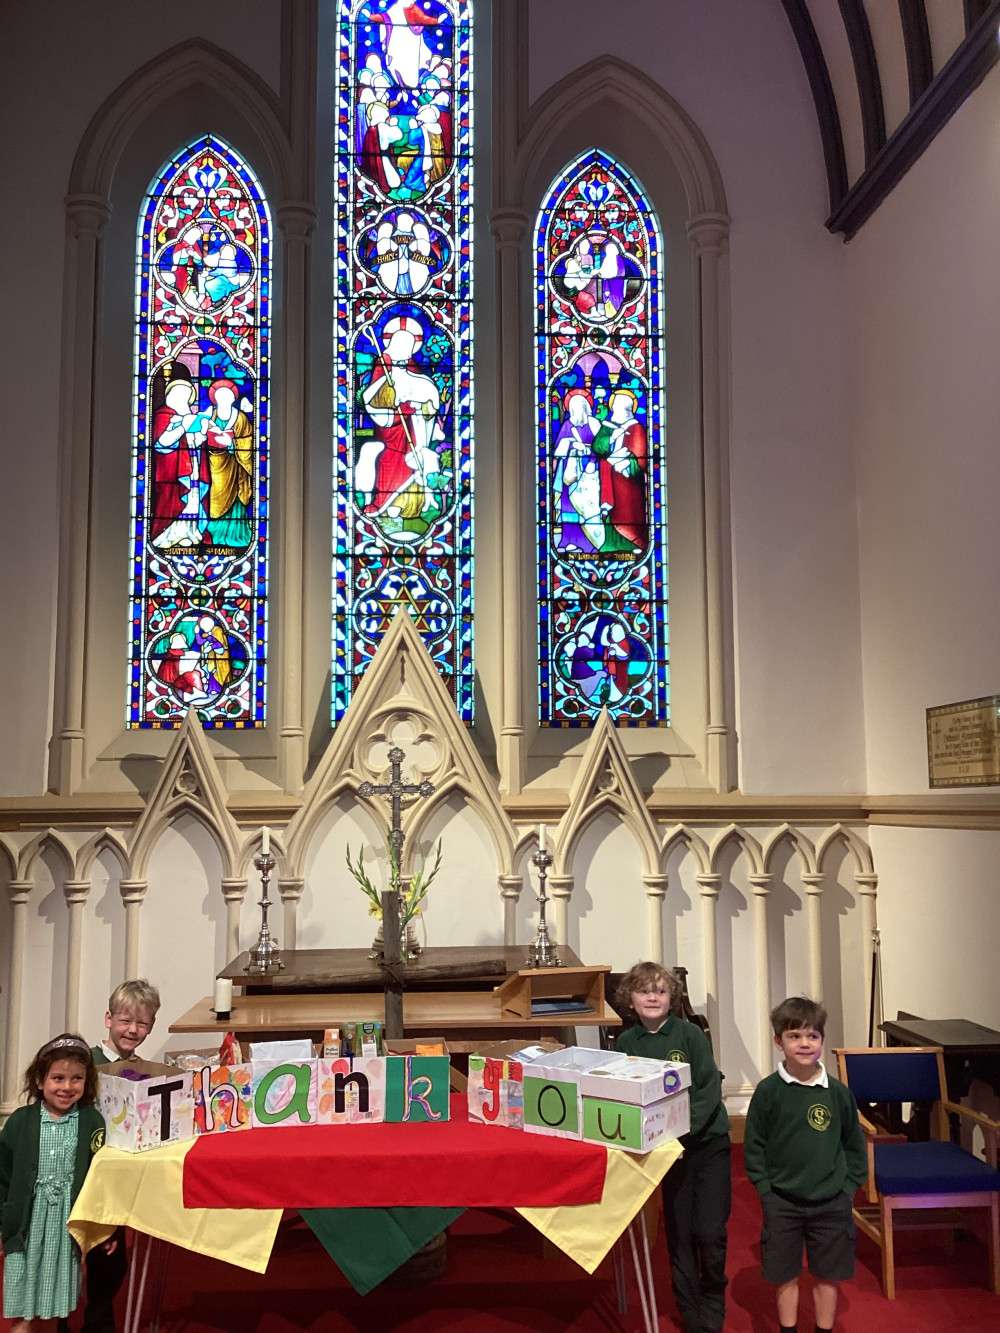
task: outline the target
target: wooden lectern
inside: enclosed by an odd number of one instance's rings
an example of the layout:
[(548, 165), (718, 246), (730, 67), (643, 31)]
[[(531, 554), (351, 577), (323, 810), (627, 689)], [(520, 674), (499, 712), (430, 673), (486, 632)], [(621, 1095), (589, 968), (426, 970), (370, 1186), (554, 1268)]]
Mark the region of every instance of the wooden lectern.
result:
[(602, 1015), (606, 1013), (604, 984), (604, 975), (610, 971), (610, 965), (599, 965), (521, 970), (506, 979), (497, 991), (503, 1020), (564, 1016), (568, 1022), (573, 1022), (577, 1016)]

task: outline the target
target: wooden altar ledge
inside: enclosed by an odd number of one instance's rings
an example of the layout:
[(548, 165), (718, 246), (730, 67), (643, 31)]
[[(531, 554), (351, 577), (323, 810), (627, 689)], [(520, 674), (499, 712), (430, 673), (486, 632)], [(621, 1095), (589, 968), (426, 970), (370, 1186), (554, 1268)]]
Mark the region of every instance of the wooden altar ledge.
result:
[[(405, 1036), (444, 1035), (455, 1053), (473, 1050), (486, 1041), (550, 1037), (563, 1041), (567, 1027), (620, 1026), (620, 1017), (601, 999), (599, 1007), (588, 1012), (552, 1013), (537, 1017), (517, 1017), (505, 1015), (498, 991), (405, 991), (403, 997), (403, 1027)], [(206, 996), (169, 1026), (170, 1033), (224, 1034), (230, 1030), (242, 1041), (308, 1036), (319, 1042), (325, 1029), (353, 1021), (385, 1020), (384, 997), (381, 993), (259, 994), (234, 997), (230, 1019), (222, 1022), (214, 1017), (212, 997)]]

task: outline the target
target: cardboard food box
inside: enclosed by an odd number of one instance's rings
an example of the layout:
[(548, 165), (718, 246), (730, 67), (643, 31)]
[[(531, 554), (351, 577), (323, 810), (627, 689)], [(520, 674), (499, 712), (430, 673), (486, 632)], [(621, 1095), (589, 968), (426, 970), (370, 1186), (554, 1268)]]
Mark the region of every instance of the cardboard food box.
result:
[(168, 1065), (135, 1059), (98, 1066), (98, 1108), (106, 1123), (106, 1144), (135, 1154), (158, 1146), (162, 1143), (189, 1140), (195, 1134), (194, 1117), (193, 1074)]
[(610, 1053), (603, 1062), (592, 1067), (580, 1076), (581, 1095), (645, 1105), (658, 1101), (689, 1087), (691, 1080), (690, 1066), (685, 1063), (658, 1060)]
[(315, 1124), (318, 1113), (317, 1105), (318, 1058), (304, 1059), (268, 1060), (254, 1059), (251, 1064), (252, 1076), (252, 1122), (254, 1127), (284, 1127)]
[(582, 1108), (580, 1088), (580, 1075), (607, 1059), (607, 1052), (583, 1047), (566, 1047), (532, 1063), (524, 1074), (524, 1128), (526, 1132), (568, 1138), (580, 1138), (582, 1134)]
[(518, 1129), (524, 1129), (523, 1100), (524, 1069), (558, 1050), (564, 1049), (563, 1044), (547, 1038), (536, 1042), (510, 1040), (485, 1044), (469, 1057), (469, 1073), (467, 1089), (468, 1114), (470, 1119), (482, 1123)]
[(685, 1089), (664, 1098), (644, 1104), (582, 1095), (582, 1138), (637, 1154), (646, 1153), (663, 1143), (680, 1137), (690, 1130), (689, 1092)]

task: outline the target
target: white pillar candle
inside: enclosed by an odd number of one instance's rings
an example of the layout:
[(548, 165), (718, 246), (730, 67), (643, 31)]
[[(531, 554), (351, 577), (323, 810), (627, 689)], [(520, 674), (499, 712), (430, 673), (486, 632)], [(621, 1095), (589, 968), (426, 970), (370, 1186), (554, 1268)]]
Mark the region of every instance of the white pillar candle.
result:
[(268, 856), (270, 853), (270, 831), (269, 827), (265, 825), (262, 830), (261, 850), (262, 856)]
[(216, 978), (214, 988), (214, 1006), (216, 1014), (228, 1014), (232, 1008), (233, 982), (228, 978)]
[(543, 853), (547, 851), (547, 826), (543, 823), (539, 825), (538, 833), (539, 843), (539, 851)]

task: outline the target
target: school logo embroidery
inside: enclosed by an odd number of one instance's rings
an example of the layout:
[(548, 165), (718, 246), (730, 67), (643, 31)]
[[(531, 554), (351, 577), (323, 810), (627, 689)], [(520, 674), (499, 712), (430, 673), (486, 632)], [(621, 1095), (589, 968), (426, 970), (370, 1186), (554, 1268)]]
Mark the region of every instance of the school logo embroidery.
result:
[(92, 1133), (90, 1141), (90, 1149), (92, 1153), (95, 1153), (103, 1147), (105, 1142), (105, 1128), (99, 1128)]
[(812, 1128), (818, 1131), (825, 1131), (830, 1127), (831, 1121), (831, 1115), (829, 1110), (824, 1104), (818, 1103), (810, 1106), (807, 1115), (808, 1122)]
[(668, 1053), (667, 1060), (674, 1062), (685, 1063), (688, 1061), (685, 1052), (679, 1050), (675, 1050)]

